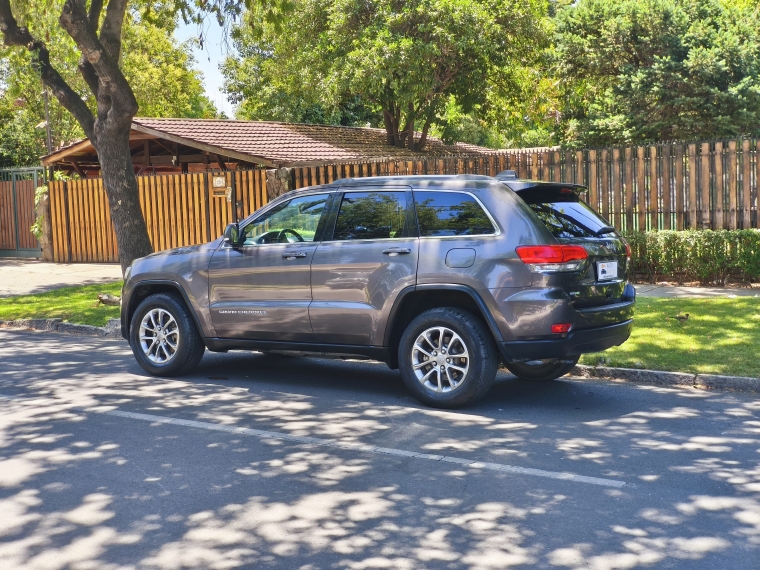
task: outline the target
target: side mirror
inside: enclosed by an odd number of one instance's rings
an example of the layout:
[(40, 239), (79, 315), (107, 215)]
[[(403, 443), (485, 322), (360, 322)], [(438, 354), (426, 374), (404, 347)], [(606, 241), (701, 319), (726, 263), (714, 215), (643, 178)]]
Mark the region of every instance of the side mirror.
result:
[(240, 243), (239, 227), (237, 223), (233, 223), (228, 225), (225, 229), (223, 236), (225, 244), (231, 247), (235, 248), (239, 247)]

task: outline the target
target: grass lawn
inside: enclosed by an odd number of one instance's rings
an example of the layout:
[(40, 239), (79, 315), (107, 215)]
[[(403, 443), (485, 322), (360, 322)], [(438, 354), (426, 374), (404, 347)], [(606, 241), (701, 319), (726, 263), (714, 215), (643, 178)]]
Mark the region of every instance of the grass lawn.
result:
[(121, 296), (122, 281), (114, 283), (61, 288), (49, 292), (26, 296), (0, 298), (0, 320), (11, 320), (27, 318), (59, 318), (72, 323), (104, 326), (110, 318), (119, 318), (119, 306), (98, 305), (97, 294), (102, 293), (109, 293), (116, 296)]
[[(583, 355), (582, 364), (599, 364), (602, 358), (607, 366), (687, 372), (760, 377), (760, 298), (667, 299), (638, 297), (632, 337), (624, 344), (601, 353)], [(64, 288), (41, 294), (0, 299), (0, 320), (11, 320), (25, 318), (59, 318), (74, 323), (104, 326), (109, 318), (119, 318), (119, 307), (97, 306), (97, 293), (120, 295), (121, 282), (111, 284)], [(668, 317), (689, 312), (690, 317), (684, 324)]]
[[(606, 358), (605, 365), (618, 367), (756, 377), (760, 377), (760, 298), (665, 299), (639, 297), (637, 301), (633, 331), (629, 340), (622, 345), (600, 353), (583, 355), (580, 363), (592, 365), (599, 363), (600, 358)], [(680, 311), (691, 316), (683, 323), (666, 317), (678, 315)]]

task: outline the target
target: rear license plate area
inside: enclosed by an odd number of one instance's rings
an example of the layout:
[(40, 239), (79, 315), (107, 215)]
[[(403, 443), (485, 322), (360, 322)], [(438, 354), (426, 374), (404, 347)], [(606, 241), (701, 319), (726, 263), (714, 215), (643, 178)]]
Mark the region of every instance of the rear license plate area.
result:
[(612, 261), (610, 262), (597, 262), (597, 276), (599, 281), (606, 281), (610, 280), (617, 279), (618, 275), (618, 261)]

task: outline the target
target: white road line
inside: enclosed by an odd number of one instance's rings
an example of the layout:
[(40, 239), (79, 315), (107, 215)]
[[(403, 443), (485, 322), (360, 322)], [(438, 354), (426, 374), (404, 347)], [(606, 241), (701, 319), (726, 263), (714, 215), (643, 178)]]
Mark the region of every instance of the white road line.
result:
[[(585, 476), (567, 472), (559, 472), (515, 466), (506, 464), (476, 461), (469, 459), (383, 447), (355, 442), (341, 442), (337, 440), (293, 435), (286, 433), (231, 426), (213, 423), (117, 410), (95, 411), (95, 413), (151, 422), (191, 427), (212, 431), (217, 431), (304, 444), (309, 444), (348, 450), (405, 457), (456, 464), (474, 469), (482, 469), (589, 484), (607, 487), (620, 488), (626, 486), (625, 481)], [(7, 396), (0, 394), (0, 399), (25, 399), (22, 397)]]

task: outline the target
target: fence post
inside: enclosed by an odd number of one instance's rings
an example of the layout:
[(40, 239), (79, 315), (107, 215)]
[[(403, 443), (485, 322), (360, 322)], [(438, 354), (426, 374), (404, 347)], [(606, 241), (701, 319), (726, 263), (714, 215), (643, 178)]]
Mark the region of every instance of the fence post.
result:
[(722, 229), (725, 227), (724, 204), (724, 189), (723, 146), (722, 142), (715, 142), (714, 162), (715, 182), (715, 206), (713, 210), (714, 222), (714, 229)]
[(670, 230), (672, 223), (671, 179), (671, 165), (670, 161), (671, 155), (671, 149), (670, 145), (662, 145), (661, 169), (662, 177), (662, 191), (663, 213), (663, 229)]
[(624, 149), (625, 163), (624, 169), (625, 185), (625, 191), (626, 231), (632, 231), (634, 227), (633, 214), (633, 161), (632, 148), (628, 147)]
[(701, 207), (702, 229), (710, 229), (711, 225), (710, 218), (710, 143), (702, 143), (700, 156), (701, 164)]
[(737, 229), (737, 152), (736, 154), (737, 142), (733, 140), (729, 142), (728, 169), (729, 169), (728, 176), (729, 206), (729, 229), (733, 230)]
[(683, 186), (684, 176), (683, 152), (684, 148), (682, 144), (675, 147), (675, 187), (676, 209), (676, 230), (684, 230), (684, 184)]
[(690, 144), (688, 148), (689, 174), (689, 228), (693, 230), (696, 229), (698, 224), (697, 219), (697, 165), (696, 144)]
[(751, 229), (751, 165), (750, 142), (749, 138), (742, 141), (742, 229)]
[(646, 231), (646, 188), (645, 165), (645, 151), (644, 147), (637, 147), (637, 185), (636, 200), (638, 219), (638, 231)]

